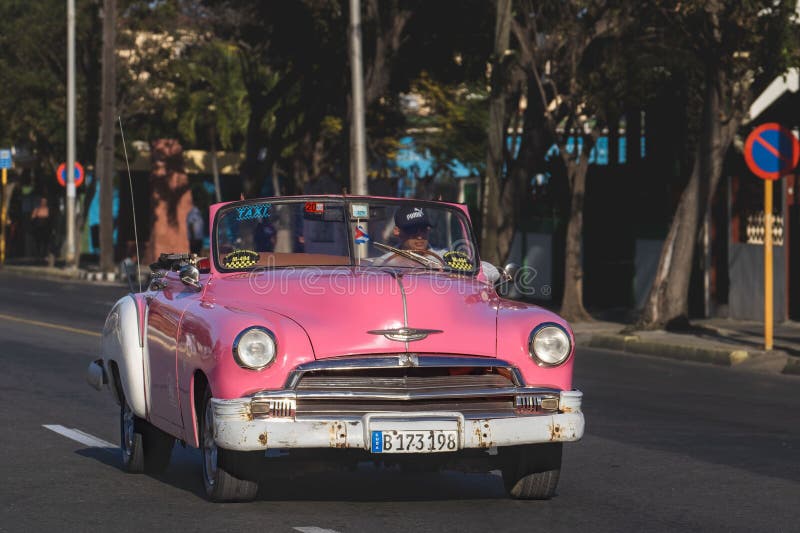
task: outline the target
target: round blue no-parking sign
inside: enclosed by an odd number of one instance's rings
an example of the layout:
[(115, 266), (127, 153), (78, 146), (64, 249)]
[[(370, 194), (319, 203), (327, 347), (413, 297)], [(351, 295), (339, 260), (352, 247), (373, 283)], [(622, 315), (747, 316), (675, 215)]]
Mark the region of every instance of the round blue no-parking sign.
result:
[(775, 181), (796, 167), (800, 158), (800, 144), (791, 131), (776, 123), (767, 123), (758, 127), (747, 137), (744, 148), (744, 154), (746, 162), (751, 171), (760, 178)]

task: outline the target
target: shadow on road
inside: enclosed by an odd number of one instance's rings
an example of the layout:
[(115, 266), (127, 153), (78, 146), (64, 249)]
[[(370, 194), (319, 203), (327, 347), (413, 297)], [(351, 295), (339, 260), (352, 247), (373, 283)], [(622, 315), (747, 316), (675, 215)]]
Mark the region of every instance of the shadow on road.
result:
[[(376, 467), (369, 463), (360, 463), (356, 471), (332, 470), (321, 472), (299, 474), (295, 476), (270, 476), (268, 470), (260, 484), (258, 500), (268, 501), (383, 502), (396, 502), (507, 499), (501, 477), (497, 475), (468, 473), (449, 471), (426, 473), (405, 473), (396, 468)], [(200, 455), (198, 450), (175, 445), (170, 465), (164, 473), (148, 477), (203, 499), (207, 498), (202, 484)], [(86, 448), (74, 452), (80, 456), (94, 460), (118, 470), (122, 476), (135, 474), (126, 474), (122, 468), (119, 449)]]

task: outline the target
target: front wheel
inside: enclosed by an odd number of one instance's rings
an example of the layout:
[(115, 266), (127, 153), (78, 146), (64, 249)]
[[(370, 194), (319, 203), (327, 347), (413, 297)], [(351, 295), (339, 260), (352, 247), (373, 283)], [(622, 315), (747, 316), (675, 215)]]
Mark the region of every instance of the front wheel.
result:
[(120, 414), (121, 444), (123, 467), (129, 473), (140, 473), (144, 472), (155, 474), (163, 472), (169, 464), (172, 448), (174, 444), (174, 438), (134, 414), (127, 401), (123, 398)]
[(242, 452), (219, 448), (214, 439), (213, 411), (210, 392), (207, 388), (203, 405), (203, 414), (201, 431), (202, 439), (201, 445), (203, 476), (206, 493), (210, 500), (218, 502), (241, 501), (251, 501), (256, 497), (259, 482), (241, 478), (248, 456)]
[(503, 478), (506, 489), (510, 496), (517, 499), (549, 499), (554, 496), (560, 476), (562, 453), (562, 443), (548, 443), (544, 444), (525, 445), (506, 448), (501, 451), (504, 465), (502, 469)]

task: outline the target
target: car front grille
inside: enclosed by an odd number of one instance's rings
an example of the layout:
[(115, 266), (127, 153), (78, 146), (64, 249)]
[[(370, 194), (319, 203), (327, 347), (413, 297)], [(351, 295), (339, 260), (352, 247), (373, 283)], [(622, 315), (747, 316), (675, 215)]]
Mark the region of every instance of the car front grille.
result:
[(308, 417), (336, 417), (347, 416), (360, 417), (368, 413), (383, 413), (396, 412), (405, 413), (444, 412), (460, 412), (467, 418), (496, 418), (514, 416), (515, 412), (513, 398), (484, 400), (477, 399), (461, 400), (419, 401), (368, 401), (370, 402), (339, 400), (298, 400), (296, 414), (297, 418)]
[(513, 387), (514, 385), (508, 377), (502, 375), (489, 373), (484, 373), (476, 375), (445, 375), (411, 376), (407, 375), (391, 376), (369, 375), (334, 375), (317, 376), (313, 375), (302, 377), (295, 390), (363, 391), (408, 392), (440, 391), (476, 388), (496, 388)]
[(513, 416), (515, 407), (514, 401), (515, 377), (511, 369), (495, 360), (473, 358), (468, 361), (471, 366), (462, 366), (466, 361), (458, 358), (427, 358), (421, 355), (414, 366), (400, 366), (395, 358), (380, 358), (384, 365), (369, 365), (365, 368), (349, 368), (354, 359), (341, 360), (341, 367), (330, 361), (318, 368), (310, 368), (297, 377), (294, 388), (297, 394), (297, 417), (362, 416), (367, 413), (401, 412), (405, 413), (446, 411), (462, 413), (466, 416)]
[(400, 413), (457, 412), (470, 419), (511, 417), (523, 414), (536, 414), (543, 411), (541, 398), (559, 398), (555, 389), (525, 387), (519, 372), (513, 365), (499, 359), (469, 356), (420, 355), (399, 354), (393, 355), (340, 357), (315, 361), (298, 366), (288, 377), (284, 389), (279, 391), (264, 391), (253, 396), (253, 416), (284, 416), (273, 414), (275, 402), (286, 401), (290, 411), (297, 419), (358, 418), (370, 413)]

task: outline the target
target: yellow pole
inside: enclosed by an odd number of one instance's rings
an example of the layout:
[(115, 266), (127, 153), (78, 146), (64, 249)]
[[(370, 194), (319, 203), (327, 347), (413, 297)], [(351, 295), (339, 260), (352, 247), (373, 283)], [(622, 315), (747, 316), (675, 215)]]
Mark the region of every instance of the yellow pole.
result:
[(765, 350), (772, 350), (773, 346), (773, 260), (772, 237), (772, 214), (773, 184), (772, 180), (765, 179), (764, 198), (764, 263), (765, 267), (764, 280), (764, 330)]
[(2, 181), (1, 186), (2, 198), (0, 201), (0, 265), (3, 265), (5, 261), (5, 255), (6, 241), (5, 237), (6, 217), (6, 195), (7, 173), (7, 168), (2, 168)]

